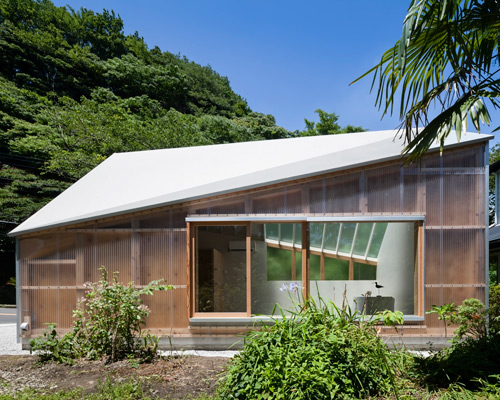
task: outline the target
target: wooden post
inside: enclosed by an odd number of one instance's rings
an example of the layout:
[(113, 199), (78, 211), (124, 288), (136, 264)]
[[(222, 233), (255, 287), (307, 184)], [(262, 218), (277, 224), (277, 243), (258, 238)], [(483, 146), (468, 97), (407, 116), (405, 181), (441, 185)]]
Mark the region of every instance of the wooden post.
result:
[[(191, 231), (192, 227), (190, 222), (186, 222), (187, 252), (187, 281), (186, 279), (187, 287), (187, 309), (188, 327), (189, 325), (189, 319), (192, 315), (191, 303), (192, 305), (191, 296), (192, 289), (191, 282), (192, 279), (191, 274), (191, 268), (192, 263), (191, 256)], [(193, 305), (194, 308), (194, 302)]]
[(252, 289), (251, 282), (251, 224), (247, 222), (246, 227), (246, 293), (246, 309), (247, 317), (251, 317), (251, 287)]
[(423, 256), (424, 258), (423, 249), (423, 224), (419, 222), (418, 227), (418, 262), (417, 266), (418, 270), (418, 310), (417, 315), (422, 316), (424, 315), (423, 304), (424, 299), (423, 298), (423, 284), (424, 286), (423, 277), (423, 262), (424, 264)]
[(320, 256), (320, 280), (325, 280), (325, 257), (323, 251)]
[(309, 251), (310, 253), (309, 244), (309, 225), (305, 220), (302, 223), (302, 278), (303, 294), (304, 300), (308, 298), (310, 293), (309, 286), (310, 288), (309, 269)]

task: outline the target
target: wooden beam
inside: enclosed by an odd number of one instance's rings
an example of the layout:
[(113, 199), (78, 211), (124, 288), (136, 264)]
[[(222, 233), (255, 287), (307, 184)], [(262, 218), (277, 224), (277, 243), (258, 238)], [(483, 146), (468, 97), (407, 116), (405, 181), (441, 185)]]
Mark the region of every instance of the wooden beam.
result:
[(247, 317), (251, 317), (251, 288), (252, 290), (251, 281), (251, 224), (247, 222), (246, 227), (246, 313)]
[(349, 261), (349, 280), (354, 280), (354, 262), (351, 258)]

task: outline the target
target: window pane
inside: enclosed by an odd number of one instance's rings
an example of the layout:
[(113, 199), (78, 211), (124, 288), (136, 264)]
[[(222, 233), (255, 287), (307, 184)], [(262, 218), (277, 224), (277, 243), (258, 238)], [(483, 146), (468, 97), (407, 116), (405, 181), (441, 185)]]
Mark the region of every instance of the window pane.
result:
[(339, 252), (348, 253), (352, 252), (351, 251), (352, 243), (356, 227), (356, 223), (343, 223), (342, 226), (342, 230), (340, 240), (339, 248)]
[(366, 252), (367, 247), (372, 230), (373, 224), (371, 223), (359, 223), (354, 247), (353, 254), (364, 256)]
[(291, 272), (292, 258), (292, 254), (291, 250), (281, 249), (271, 247), (267, 247), (267, 280), (273, 281), (274, 280), (291, 280), (292, 278)]
[(345, 260), (336, 259), (332, 258), (325, 257), (325, 280), (349, 280), (349, 262)]
[(266, 239), (278, 240), (279, 237), (278, 224), (265, 224)]
[(196, 231), (197, 236), (196, 245), (195, 300), (195, 312), (246, 312), (246, 226), (199, 226)]
[(354, 280), (376, 280), (376, 273), (377, 267), (373, 265), (371, 265), (360, 263), (354, 263)]
[[(252, 250), (251, 255), (251, 313), (270, 315), (275, 311), (278, 315), (281, 311), (274, 307), (278, 304), (285, 309), (291, 309), (292, 304), (288, 291), (282, 291), (283, 284), (288, 284), (292, 278), (292, 251), (290, 250), (271, 247), (263, 239), (263, 231), (267, 228), (268, 224), (257, 224), (253, 223), (251, 226)], [(300, 251), (295, 253), (300, 256)]]
[(315, 248), (321, 248), (321, 246), (323, 238), (323, 232), (325, 224), (323, 223), (311, 223), (310, 226), (310, 247)]
[(368, 254), (369, 257), (376, 258), (378, 257), (382, 244), (388, 224), (389, 223), (377, 223), (375, 229), (374, 233)]
[(293, 242), (293, 225), (295, 224), (280, 224), (280, 232), (281, 234), (280, 241), (286, 243), (283, 243), (291, 246)]
[(294, 224), (295, 228), (295, 237), (294, 244), (300, 246), (301, 246), (302, 242), (302, 224)]
[(324, 242), (324, 248), (328, 250), (335, 251), (337, 246), (338, 236), (340, 225), (339, 223), (326, 223), (325, 235)]
[(296, 267), (295, 265), (296, 271), (296, 279), (294, 280), (301, 281), (302, 279), (302, 254), (300, 251), (296, 251), (295, 255), (296, 259)]
[(316, 255), (310, 254), (310, 280), (320, 280), (320, 256)]

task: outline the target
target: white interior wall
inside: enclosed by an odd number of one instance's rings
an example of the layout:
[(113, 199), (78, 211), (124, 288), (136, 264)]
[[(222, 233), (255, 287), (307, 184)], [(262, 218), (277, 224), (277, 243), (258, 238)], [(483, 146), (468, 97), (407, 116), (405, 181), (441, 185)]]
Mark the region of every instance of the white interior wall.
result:
[[(379, 252), (376, 281), (385, 287), (380, 290), (380, 296), (391, 296), (395, 298), (395, 309), (409, 315), (414, 313), (413, 303), (414, 297), (414, 249), (415, 243), (413, 222), (407, 223), (389, 223)], [(338, 306), (342, 305), (345, 291), (347, 302), (355, 310), (354, 298), (363, 296), (370, 290), (372, 296), (378, 296), (378, 291), (375, 287), (375, 281), (311, 281), (310, 292), (312, 296), (317, 297), (318, 293), (325, 300), (331, 300)]]

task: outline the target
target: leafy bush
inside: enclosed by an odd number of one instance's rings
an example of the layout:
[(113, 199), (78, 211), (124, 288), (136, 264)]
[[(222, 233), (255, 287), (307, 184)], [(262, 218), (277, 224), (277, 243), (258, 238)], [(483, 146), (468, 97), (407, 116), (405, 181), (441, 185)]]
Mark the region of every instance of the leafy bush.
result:
[(79, 302), (73, 315), (75, 319), (73, 330), (62, 337), (57, 336), (54, 324), (49, 324), (48, 329), (41, 338), (35, 338), (30, 341), (32, 350), (40, 354), (42, 360), (52, 359), (59, 362), (68, 362), (72, 359), (78, 358), (97, 359), (105, 356), (111, 362), (126, 358), (135, 358), (145, 361), (155, 358), (157, 347), (157, 338), (149, 333), (142, 330), (150, 311), (142, 302), (141, 296), (152, 295), (154, 291), (172, 289), (172, 286), (162, 284), (161, 281), (154, 281), (141, 288), (136, 288), (130, 283), (126, 285), (120, 284), (117, 279), (117, 273), (113, 274), (112, 282), (108, 282), (108, 274), (106, 269), (101, 267), (101, 278), (98, 282), (86, 284), (88, 291)]
[(444, 387), (451, 385), (456, 389), (457, 384), (474, 390), (495, 386), (490, 382), (498, 379), (493, 377), (499, 372), (500, 348), (499, 334), (500, 330), (500, 285), (491, 288), (490, 295), (490, 306), (488, 310), (480, 300), (473, 298), (464, 300), (460, 306), (447, 308), (443, 305), (442, 310), (446, 310), (446, 318), (453, 324), (457, 325), (451, 347), (443, 350), (426, 359), (417, 359), (417, 369), (424, 383), (439, 387)]
[(339, 309), (332, 303), (327, 304), (320, 300), (317, 304), (311, 299), (288, 317), (282, 310), (282, 316), (271, 326), (262, 326), (261, 329), (250, 332), (245, 338), (245, 349), (234, 358), (218, 392), (220, 399), (317, 399), (346, 398), (375, 395), (388, 392), (393, 384), (394, 374), (388, 351), (377, 335), (372, 322), (359, 322), (348, 308)]
[(491, 376), (499, 373), (500, 347), (500, 342), (496, 337), (489, 336), (479, 339), (471, 339), (465, 340), (435, 354), (428, 358), (416, 359), (416, 368), (420, 375), (422, 382), (428, 385), (439, 387), (446, 387), (450, 385), (458, 383), (469, 389), (476, 389), (481, 388), (482, 384), (491, 380)]

